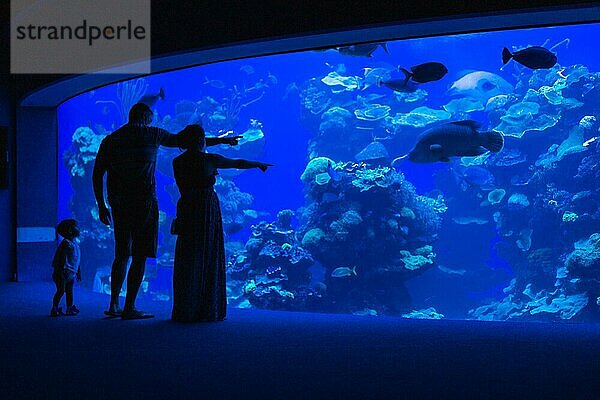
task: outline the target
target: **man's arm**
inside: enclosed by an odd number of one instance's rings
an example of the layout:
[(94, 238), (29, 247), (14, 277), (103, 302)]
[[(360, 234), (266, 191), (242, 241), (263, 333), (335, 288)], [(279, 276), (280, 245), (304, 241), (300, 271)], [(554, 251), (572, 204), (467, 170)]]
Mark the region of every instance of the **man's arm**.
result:
[(104, 176), (107, 170), (106, 149), (105, 141), (103, 141), (100, 146), (95, 160), (92, 178), (94, 194), (97, 202), (100, 222), (110, 226), (111, 221), (111, 217), (105, 202), (104, 195)]

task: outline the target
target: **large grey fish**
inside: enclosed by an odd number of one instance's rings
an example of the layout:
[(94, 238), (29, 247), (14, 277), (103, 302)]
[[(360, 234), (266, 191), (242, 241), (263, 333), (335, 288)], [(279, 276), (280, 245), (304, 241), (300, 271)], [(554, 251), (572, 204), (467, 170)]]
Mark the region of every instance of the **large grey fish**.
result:
[(348, 46), (337, 47), (336, 49), (340, 54), (349, 56), (368, 57), (372, 57), (372, 55), (379, 46), (389, 55), (386, 42), (382, 42), (380, 43), (376, 43), (360, 44)]
[(416, 82), (421, 83), (425, 83), (439, 80), (447, 74), (448, 70), (445, 65), (438, 62), (429, 62), (417, 65), (410, 68), (410, 71), (400, 67), (398, 69), (404, 73), (406, 77), (405, 81), (411, 79)]
[(164, 100), (165, 96), (164, 88), (160, 88), (159, 92), (156, 94), (151, 94), (145, 95), (137, 102), (142, 103), (143, 103), (149, 106), (149, 107), (153, 107), (159, 99), (160, 99)]
[(540, 46), (532, 46), (512, 53), (505, 47), (502, 53), (502, 60), (504, 65), (512, 58), (517, 62), (531, 69), (545, 69), (553, 67), (557, 62), (557, 56), (549, 50)]
[(479, 132), (480, 125), (477, 121), (469, 120), (462, 120), (448, 123), (431, 128), (427, 130), (419, 137), (415, 146), (408, 154), (393, 160), (392, 165), (396, 167), (400, 160), (407, 158), (411, 161), (417, 163), (449, 162), (449, 157), (460, 156), (477, 156), (489, 151), (496, 153), (502, 149), (504, 144), (504, 139), (501, 133), (493, 131), (485, 132)]

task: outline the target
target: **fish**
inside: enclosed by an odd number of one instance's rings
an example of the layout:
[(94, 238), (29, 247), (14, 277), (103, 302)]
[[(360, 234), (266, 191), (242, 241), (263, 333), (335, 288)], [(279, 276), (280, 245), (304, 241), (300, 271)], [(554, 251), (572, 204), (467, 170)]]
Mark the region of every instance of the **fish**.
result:
[(334, 169), (332, 164), (330, 163), (332, 162), (328, 162), (327, 171), (328, 174), (334, 182), (339, 182), (342, 178), (340, 173)]
[(399, 161), (406, 158), (413, 162), (418, 163), (449, 162), (449, 157), (462, 156), (477, 156), (489, 151), (496, 153), (502, 150), (504, 143), (504, 138), (502, 133), (494, 131), (484, 132), (479, 132), (480, 125), (477, 121), (469, 120), (463, 120), (443, 124), (429, 129), (419, 136), (418, 140), (414, 148), (406, 155), (397, 158), (392, 161), (392, 166), (398, 165)]
[(485, 187), (491, 186), (495, 183), (495, 179), (492, 173), (485, 168), (477, 166), (469, 166), (460, 174), (461, 178), (467, 183), (472, 186)]
[(348, 46), (343, 46), (335, 48), (340, 54), (348, 56), (365, 57), (372, 57), (372, 55), (379, 46), (389, 55), (389, 51), (387, 47), (387, 43), (383, 42), (378, 43), (374, 43), (360, 44)]
[(454, 96), (468, 97), (479, 100), (482, 104), (486, 104), (489, 99), (500, 94), (511, 94), (514, 90), (513, 86), (501, 77), (493, 73), (485, 71), (474, 71), (466, 74), (452, 84), (448, 92), (449, 95)]
[(409, 93), (415, 92), (418, 88), (418, 85), (410, 80), (408, 81), (404, 79), (393, 79), (391, 80), (380, 80), (376, 83), (378, 87), (384, 86), (396, 92)]
[(344, 198), (343, 194), (337, 194), (329, 192), (325, 192), (321, 197), (321, 199), (320, 204), (324, 204), (336, 202), (342, 200)]
[(489, 222), (488, 220), (474, 217), (455, 217), (451, 219), (456, 223), (460, 225), (476, 224), (479, 225), (487, 224)]
[(532, 46), (512, 53), (505, 47), (502, 52), (502, 63), (506, 65), (511, 58), (517, 62), (531, 69), (545, 69), (552, 68), (557, 62), (557, 55), (545, 48), (540, 46)]
[(405, 82), (411, 79), (416, 82), (421, 83), (425, 83), (440, 80), (447, 74), (448, 70), (446, 66), (441, 63), (435, 62), (429, 62), (417, 65), (410, 68), (410, 71), (400, 67), (397, 68), (406, 75)]
[(255, 72), (253, 67), (250, 65), (242, 65), (244, 66), (240, 67), (240, 71), (244, 72), (248, 75), (253, 74)]
[(467, 270), (463, 269), (456, 270), (448, 268), (442, 265), (438, 265), (438, 269), (441, 271), (450, 275), (463, 275), (467, 272), (465, 271)]
[(372, 85), (377, 85), (381, 81), (385, 81), (391, 79), (391, 70), (384, 68), (363, 68), (364, 74), (363, 86), (362, 90), (366, 89)]
[(347, 267), (339, 267), (333, 270), (331, 274), (331, 276), (336, 278), (349, 277), (353, 275), (357, 276), (356, 270), (356, 266), (355, 266), (351, 268)]
[(287, 100), (292, 93), (296, 93), (298, 95), (300, 91), (300, 90), (295, 82), (289, 83), (286, 87), (284, 95), (282, 98), (283, 101)]
[(205, 82), (202, 84), (207, 85), (212, 86), (212, 87), (221, 89), (225, 87), (225, 83), (223, 81), (217, 80), (209, 80), (208, 77), (205, 77)]
[(277, 77), (269, 72), (268, 73), (267, 79), (272, 83), (270, 84), (276, 85), (278, 84), (278, 80)]
[(159, 99), (164, 100), (165, 98), (165, 93), (163, 88), (160, 88), (159, 92), (157, 94), (153, 94), (145, 95), (137, 102), (139, 103), (143, 103), (150, 107), (153, 107)]

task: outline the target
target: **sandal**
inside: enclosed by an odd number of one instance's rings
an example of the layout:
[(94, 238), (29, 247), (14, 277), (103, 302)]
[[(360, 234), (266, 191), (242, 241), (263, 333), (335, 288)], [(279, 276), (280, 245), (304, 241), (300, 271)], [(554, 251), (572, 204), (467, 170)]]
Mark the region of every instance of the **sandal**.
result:
[(105, 309), (104, 314), (110, 317), (118, 317), (122, 316), (122, 311), (121, 309), (117, 309), (115, 310), (106, 310)]
[(154, 315), (141, 311), (141, 310), (140, 310), (135, 309), (127, 311), (123, 311), (121, 317), (123, 320), (127, 320), (144, 319), (154, 318)]
[(72, 307), (68, 307), (65, 315), (70, 316), (75, 316), (79, 314), (80, 312), (80, 310), (74, 305), (70, 306)]
[(54, 307), (51, 309), (50, 316), (54, 317), (63, 316), (65, 315), (62, 310), (62, 307)]

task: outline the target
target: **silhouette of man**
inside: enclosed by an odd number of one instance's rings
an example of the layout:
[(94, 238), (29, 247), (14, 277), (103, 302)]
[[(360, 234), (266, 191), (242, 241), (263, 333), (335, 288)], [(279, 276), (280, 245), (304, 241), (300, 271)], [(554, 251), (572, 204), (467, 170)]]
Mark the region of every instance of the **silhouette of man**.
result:
[[(98, 207), (100, 221), (107, 225), (114, 224), (115, 256), (111, 272), (111, 297), (109, 309), (104, 313), (111, 316), (119, 316), (123, 319), (146, 319), (154, 316), (135, 308), (135, 301), (144, 276), (146, 259), (156, 257), (158, 234), (158, 207), (156, 192), (155, 174), (157, 151), (160, 146), (171, 147), (179, 147), (179, 136), (157, 127), (149, 126), (153, 117), (152, 110), (146, 104), (137, 103), (130, 110), (128, 123), (103, 139), (95, 161), (93, 176), (93, 188)], [(207, 145), (227, 144), (236, 146), (241, 135), (225, 138), (207, 138)], [(125, 303), (122, 311), (119, 306), (119, 295), (126, 276), (127, 276), (127, 290)], [(112, 211), (106, 207), (103, 183), (105, 173), (107, 177), (106, 184), (108, 202)], [(127, 263), (132, 257), (129, 273), (127, 274)]]

